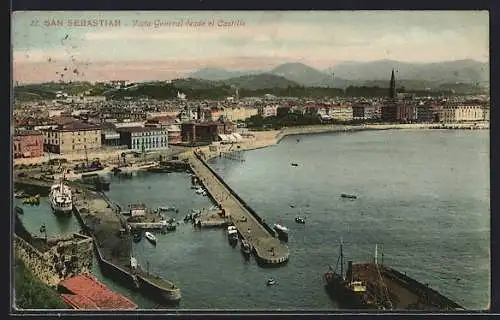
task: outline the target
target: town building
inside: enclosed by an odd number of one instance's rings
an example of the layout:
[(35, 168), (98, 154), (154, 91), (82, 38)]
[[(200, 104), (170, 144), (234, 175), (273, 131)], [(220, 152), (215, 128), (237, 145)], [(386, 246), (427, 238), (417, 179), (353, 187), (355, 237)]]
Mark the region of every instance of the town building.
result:
[(399, 102), (396, 106), (396, 121), (400, 122), (401, 123), (411, 123), (416, 121), (417, 119), (417, 108), (415, 104), (411, 102), (412, 101), (408, 102), (404, 101), (406, 102)]
[(44, 154), (43, 150), (44, 142), (44, 138), (43, 133), (36, 131), (21, 131), (14, 134), (13, 139), (13, 154), (14, 158), (25, 158), (40, 157)]
[(104, 122), (106, 123), (101, 124), (101, 142), (102, 146), (113, 147), (117, 147), (121, 145), (120, 136), (116, 129), (116, 126), (112, 123)]
[(157, 127), (125, 127), (121, 128), (116, 128), (117, 132), (119, 132), (120, 136), (120, 145), (126, 145), (129, 149), (140, 152), (146, 152), (151, 151), (164, 150), (168, 149), (168, 133), (165, 128)]
[(442, 113), (441, 122), (447, 123), (456, 122), (479, 121), (484, 121), (484, 110), (483, 106), (479, 105), (474, 105), (452, 104), (447, 105), (443, 106)]
[(376, 106), (368, 102), (360, 102), (358, 103), (357, 103), (352, 106), (353, 112), (353, 119), (356, 120), (364, 120), (373, 119), (377, 117)]
[(268, 106), (263, 106), (258, 108), (258, 114), (264, 118), (272, 116), (277, 116), (277, 111), (278, 105), (266, 105)]
[(416, 114), (417, 120), (418, 122), (423, 123), (432, 123), (434, 120), (434, 116), (433, 112), (434, 108), (433, 104), (421, 102), (416, 108), (417, 116)]
[(330, 117), (334, 120), (341, 121), (349, 121), (353, 120), (353, 109), (351, 105), (335, 105), (337, 106), (332, 106), (329, 113)]
[(181, 129), (179, 125), (171, 125), (167, 127), (168, 137), (168, 143), (172, 145), (174, 144), (178, 144), (182, 142), (182, 138)]
[[(243, 121), (253, 116), (258, 114), (257, 108), (253, 108), (237, 107), (233, 108), (229, 107), (230, 108), (220, 107), (214, 107), (206, 110), (204, 118), (210, 121), (216, 121), (222, 118), (226, 119), (230, 121)], [(207, 110), (209, 114), (207, 116)]]
[(44, 149), (49, 152), (53, 153), (64, 154), (87, 150), (93, 150), (101, 148), (101, 128), (98, 126), (81, 122), (74, 122), (72, 123), (58, 126), (54, 128), (50, 128), (43, 131), (44, 137)]
[(181, 123), (181, 134), (183, 142), (196, 143), (210, 143), (219, 140), (219, 134), (231, 134), (236, 132), (236, 124), (231, 122), (225, 121), (216, 121), (218, 122), (213, 122), (197, 123), (193, 122), (189, 123)]

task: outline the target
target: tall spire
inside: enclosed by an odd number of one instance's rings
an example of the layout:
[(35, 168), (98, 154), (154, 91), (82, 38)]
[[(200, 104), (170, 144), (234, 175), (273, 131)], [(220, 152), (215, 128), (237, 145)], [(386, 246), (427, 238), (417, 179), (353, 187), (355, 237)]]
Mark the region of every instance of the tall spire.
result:
[(389, 96), (392, 100), (393, 99), (396, 97), (396, 91), (395, 78), (394, 69), (392, 69), (390, 84), (390, 89)]

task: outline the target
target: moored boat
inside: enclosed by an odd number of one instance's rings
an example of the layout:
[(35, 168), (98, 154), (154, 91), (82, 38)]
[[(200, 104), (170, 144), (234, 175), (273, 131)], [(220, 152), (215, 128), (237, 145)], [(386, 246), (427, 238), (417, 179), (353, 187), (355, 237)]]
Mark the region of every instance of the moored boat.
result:
[(234, 246), (237, 244), (238, 238), (238, 232), (235, 226), (228, 226), (227, 230), (228, 240), (230, 244)]
[(289, 230), (286, 227), (279, 224), (274, 224), (274, 230), (277, 232), (278, 236), (279, 239), (284, 241), (288, 241), (288, 234)]
[(277, 281), (273, 278), (271, 278), (267, 280), (267, 286), (272, 286), (277, 284)]
[(137, 232), (133, 232), (132, 234), (134, 243), (135, 242), (139, 242), (142, 238), (142, 236), (141, 232), (135, 231)]
[(241, 239), (240, 246), (242, 252), (246, 255), (250, 255), (251, 253), (251, 245), (246, 241), (247, 240)]
[(296, 222), (300, 224), (305, 224), (305, 219), (302, 217), (296, 217), (295, 219), (295, 223)]
[(145, 236), (151, 243), (156, 245), (157, 240), (155, 236), (151, 233), (149, 232), (145, 232)]
[(72, 194), (71, 188), (64, 183), (62, 178), (61, 181), (52, 185), (50, 191), (51, 189), (49, 196), (51, 207), (55, 215), (71, 215), (73, 207)]
[(357, 196), (352, 194), (348, 194), (342, 193), (341, 196), (342, 198), (353, 199), (357, 199)]

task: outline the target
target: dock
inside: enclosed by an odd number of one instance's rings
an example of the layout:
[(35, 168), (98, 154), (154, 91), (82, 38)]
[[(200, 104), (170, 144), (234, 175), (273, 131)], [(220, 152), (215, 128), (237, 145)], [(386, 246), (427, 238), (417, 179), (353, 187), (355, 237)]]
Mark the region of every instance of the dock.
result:
[(289, 248), (277, 238), (274, 232), (253, 209), (246, 204), (224, 181), (218, 174), (214, 172), (202, 158), (195, 152), (189, 159), (189, 163), (191, 170), (198, 178), (200, 182), (225, 214), (238, 230), (239, 236), (250, 244), (257, 259), (261, 264), (270, 265), (278, 265), (287, 262), (289, 257)]
[(102, 192), (96, 192), (88, 190), (74, 190), (75, 195), (73, 208), (76, 217), (85, 231), (92, 236), (94, 243), (98, 261), (101, 267), (102, 272), (133, 288), (139, 289), (143, 293), (152, 297), (153, 299), (170, 304), (175, 304), (179, 303), (181, 296), (180, 290), (176, 285), (169, 281), (156, 276), (144, 270), (139, 266), (133, 268), (131, 264), (132, 250), (132, 237), (124, 217), (120, 216), (119, 208), (109, 201)]
[(228, 225), (230, 221), (230, 219), (226, 216), (222, 216), (221, 211), (216, 211), (218, 212), (213, 212), (205, 213), (201, 214), (200, 217), (195, 220), (195, 225), (196, 225), (202, 228), (208, 228), (223, 227)]

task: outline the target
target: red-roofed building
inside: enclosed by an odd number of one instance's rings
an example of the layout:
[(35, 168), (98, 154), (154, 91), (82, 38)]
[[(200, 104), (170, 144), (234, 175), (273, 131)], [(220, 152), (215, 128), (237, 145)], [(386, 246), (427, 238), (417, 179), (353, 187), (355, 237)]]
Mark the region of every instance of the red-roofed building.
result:
[(106, 286), (93, 277), (87, 274), (83, 274), (64, 280), (59, 283), (59, 290), (63, 292), (61, 296), (64, 301), (75, 309), (101, 309), (118, 310), (137, 309), (138, 306), (133, 302), (120, 294), (112, 291)]
[(44, 137), (41, 132), (33, 131), (18, 131), (13, 137), (13, 154), (14, 158), (26, 158), (39, 157), (43, 156)]

